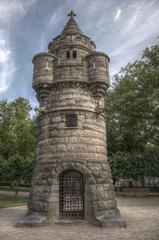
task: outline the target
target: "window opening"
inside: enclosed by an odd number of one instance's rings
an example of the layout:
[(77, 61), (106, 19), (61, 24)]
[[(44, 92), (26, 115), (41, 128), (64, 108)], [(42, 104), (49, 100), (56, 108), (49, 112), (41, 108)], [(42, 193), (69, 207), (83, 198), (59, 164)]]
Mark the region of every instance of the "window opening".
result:
[(94, 60), (93, 65), (94, 70), (96, 68), (96, 64)]
[(66, 127), (77, 127), (77, 115), (75, 114), (66, 114)]
[(46, 61), (45, 64), (45, 70), (48, 70), (48, 61)]
[(67, 51), (66, 53), (66, 57), (69, 58), (70, 58), (70, 51)]
[(75, 51), (73, 51), (73, 58), (76, 58), (77, 56), (77, 52)]

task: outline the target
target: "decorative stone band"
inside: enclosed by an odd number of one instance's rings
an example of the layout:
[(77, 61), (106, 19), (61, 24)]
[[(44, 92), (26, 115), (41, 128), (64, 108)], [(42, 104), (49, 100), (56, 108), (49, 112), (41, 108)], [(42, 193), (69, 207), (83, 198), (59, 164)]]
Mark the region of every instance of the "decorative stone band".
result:
[(53, 83), (47, 84), (45, 82), (45, 85), (42, 83), (37, 84), (36, 87), (37, 96), (40, 101), (40, 98), (46, 98), (48, 97), (50, 92), (54, 89), (57, 90), (57, 89), (73, 87), (79, 87), (83, 89), (89, 88), (95, 97), (100, 97), (98, 98), (105, 97), (106, 93), (106, 91), (109, 86), (107, 83), (100, 81), (96, 81), (90, 82), (86, 81), (70, 80), (72, 81), (67, 80), (69, 81), (54, 81)]
[(107, 94), (106, 93), (107, 88), (108, 90), (109, 84), (103, 81), (94, 81), (90, 82), (86, 81), (79, 81), (75, 79), (70, 81), (69, 80), (65, 81), (54, 81), (52, 84), (52, 88), (59, 89), (57, 88), (66, 87), (81, 87), (85, 89), (87, 86), (90, 89), (95, 97), (103, 97)]
[(63, 50), (61, 49), (65, 49), (69, 47), (73, 47), (77, 48), (81, 50), (84, 50), (91, 54), (92, 52), (92, 50), (87, 48), (88, 47), (78, 44), (75, 45), (70, 43), (69, 45), (68, 43), (64, 45), (59, 45), (61, 46), (54, 48), (56, 49), (50, 50), (49, 49), (49, 53), (54, 55), (54, 52), (58, 50), (58, 49)]
[(81, 81), (74, 79), (70, 80), (65, 81), (67, 80), (62, 80), (54, 81), (52, 85), (52, 87), (58, 88), (58, 87), (62, 88), (60, 87), (82, 87), (86, 88), (88, 85), (89, 84), (88, 81), (84, 81), (80, 80)]
[[(45, 109), (45, 110), (40, 113), (45, 114), (46, 114), (59, 111), (72, 111), (70, 110), (77, 111), (84, 111), (88, 112), (95, 113), (103, 117), (104, 118), (106, 117), (104, 113), (104, 109), (101, 113), (101, 111), (99, 112), (96, 107), (95, 110), (90, 110), (85, 108), (79, 107), (70, 106), (68, 107), (63, 107), (55, 108), (50, 110), (46, 108)], [(40, 110), (42, 108), (39, 108), (39, 112)]]
[(72, 46), (77, 47), (83, 49), (84, 49), (89, 52), (93, 52), (94, 51), (96, 47), (94, 42), (88, 37), (87, 36), (78, 34), (79, 35), (74, 36), (74, 38), (73, 40), (71, 35), (69, 39), (69, 37), (61, 34), (62, 35), (59, 35), (55, 38), (49, 43), (48, 48), (49, 52), (53, 53), (55, 51), (60, 48), (60, 49), (65, 48), (68, 46)]

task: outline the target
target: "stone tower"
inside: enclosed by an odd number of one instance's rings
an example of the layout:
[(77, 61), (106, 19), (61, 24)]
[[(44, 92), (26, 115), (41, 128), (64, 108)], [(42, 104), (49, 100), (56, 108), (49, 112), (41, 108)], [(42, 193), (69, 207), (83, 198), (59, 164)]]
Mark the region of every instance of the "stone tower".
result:
[(110, 169), (107, 160), (106, 129), (105, 118), (105, 94), (109, 84), (109, 73), (108, 69), (109, 61), (109, 57), (104, 53), (95, 51), (95, 43), (88, 37), (82, 33), (74, 19), (75, 14), (71, 11), (69, 15), (69, 19), (61, 34), (54, 38), (48, 45), (48, 52), (43, 52), (34, 56), (33, 61), (34, 68), (33, 77), (33, 87), (37, 94), (37, 98), (40, 105), (39, 110), (40, 114), (39, 119), (39, 130), (36, 165), (34, 170), (32, 186), (28, 206), (28, 213), (24, 220), (25, 224), (36, 225), (46, 223), (44, 222), (53, 223), (63, 221), (73, 221), (80, 219), (103, 226), (124, 226), (124, 221), (121, 220), (119, 211), (117, 210)]

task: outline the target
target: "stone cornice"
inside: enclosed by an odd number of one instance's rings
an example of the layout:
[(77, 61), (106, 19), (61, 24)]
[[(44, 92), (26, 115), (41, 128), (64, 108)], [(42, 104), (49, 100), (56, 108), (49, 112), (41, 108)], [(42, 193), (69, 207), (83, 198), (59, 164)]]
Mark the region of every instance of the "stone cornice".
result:
[(77, 48), (85, 50), (90, 53), (94, 52), (91, 50), (91, 49), (81, 45), (73, 43), (69, 43), (71, 44), (64, 44), (60, 45), (60, 44), (53, 48), (51, 48), (50, 47), (49, 52), (53, 52), (57, 50), (58, 49), (64, 49), (68, 47), (68, 48), (71, 47)]
[(34, 61), (37, 57), (44, 56), (48, 56), (53, 58), (57, 58), (57, 56), (49, 52), (41, 52), (37, 54), (33, 57), (32, 63), (34, 63)]
[(86, 59), (93, 56), (98, 56), (96, 55), (100, 56), (103, 56), (108, 59), (109, 63), (110, 61), (110, 59), (108, 55), (103, 52), (98, 52), (94, 51), (96, 52), (92, 52), (85, 57)]

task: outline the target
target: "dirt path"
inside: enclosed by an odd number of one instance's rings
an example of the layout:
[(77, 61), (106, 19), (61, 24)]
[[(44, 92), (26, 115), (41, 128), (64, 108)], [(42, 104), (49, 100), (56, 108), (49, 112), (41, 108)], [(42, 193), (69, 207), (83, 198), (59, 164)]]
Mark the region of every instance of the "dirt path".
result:
[(18, 207), (2, 209), (0, 211), (0, 240), (89, 240), (87, 239), (94, 240), (159, 240), (159, 198), (147, 198), (143, 199), (127, 198), (119, 198), (118, 203), (122, 216), (126, 220), (127, 224), (127, 229), (101, 229), (95, 226), (87, 224), (82, 224), (75, 226), (71, 226), (55, 225), (38, 228), (16, 228), (15, 224), (20, 217), (24, 215), (26, 211), (26, 207)]

